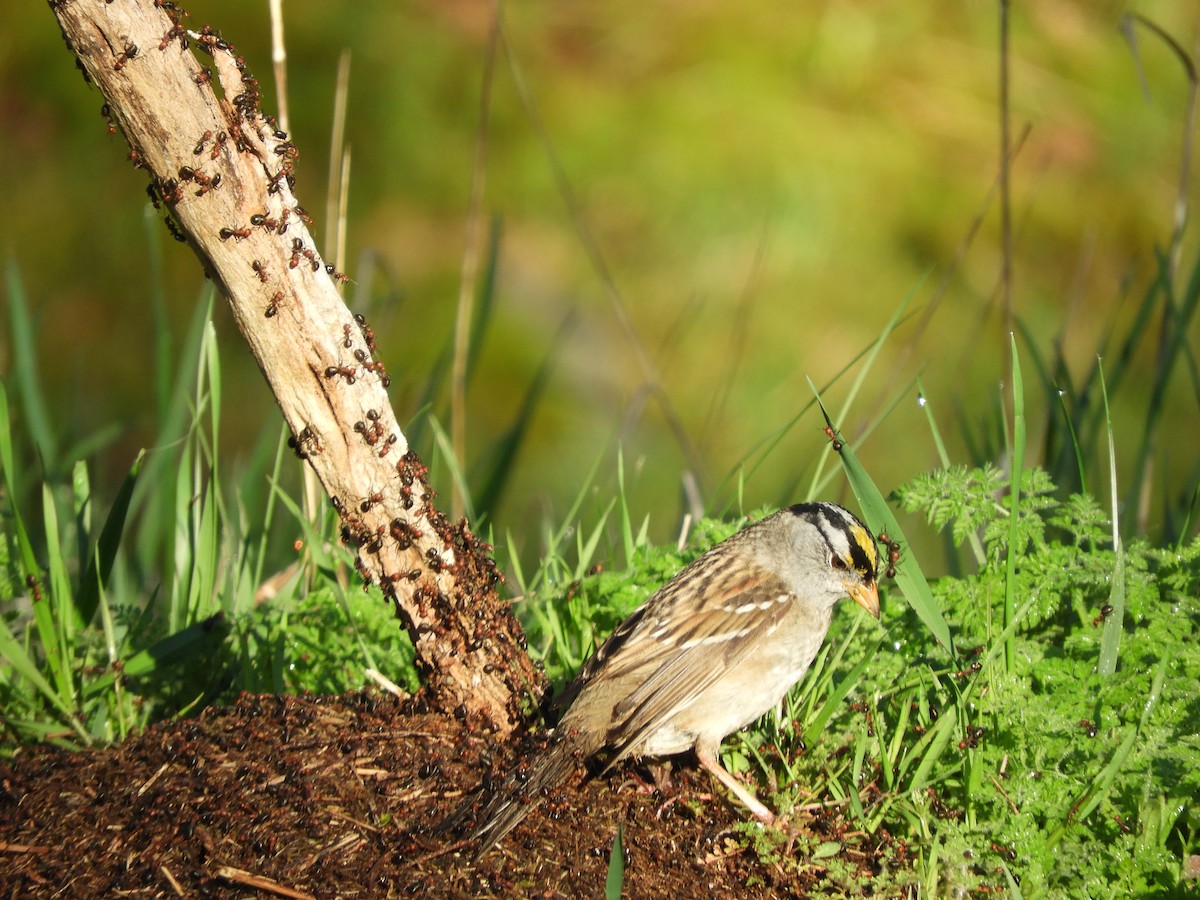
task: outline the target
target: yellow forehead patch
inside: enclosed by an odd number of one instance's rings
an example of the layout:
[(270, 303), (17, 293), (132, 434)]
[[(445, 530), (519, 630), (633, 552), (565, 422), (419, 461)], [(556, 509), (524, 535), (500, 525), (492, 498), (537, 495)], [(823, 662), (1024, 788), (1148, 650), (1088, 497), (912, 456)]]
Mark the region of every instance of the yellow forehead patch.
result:
[(877, 570), (878, 557), (877, 552), (877, 546), (873, 537), (866, 529), (857, 524), (850, 524), (849, 532), (854, 541), (851, 547), (851, 556), (855, 569), (865, 576), (874, 576)]

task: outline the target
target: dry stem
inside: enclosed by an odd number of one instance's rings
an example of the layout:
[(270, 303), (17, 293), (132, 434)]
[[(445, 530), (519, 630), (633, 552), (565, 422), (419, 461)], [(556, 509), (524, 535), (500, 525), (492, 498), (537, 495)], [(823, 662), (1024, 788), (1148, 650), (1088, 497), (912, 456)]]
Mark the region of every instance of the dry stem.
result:
[(130, 144), (132, 162), (150, 173), (153, 198), (220, 288), (293, 433), (297, 453), (308, 462), (341, 516), (343, 540), (357, 550), (359, 571), (391, 596), (414, 642), (431, 706), (507, 732), (520, 720), (519, 698), (543, 684), (522, 648), (522, 631), (493, 587), (498, 577), (490, 558), (462, 524), (451, 526), (432, 504), (423, 466), (409, 449), (385, 394), (389, 376), (376, 356), (373, 332), (346, 308), (309, 232), (310, 223), (293, 195), (291, 169), (298, 150), (259, 110), (258, 86), (232, 48), (213, 29), (188, 30), (183, 12), (172, 4), (138, 0), (109, 3), (86, 0), (50, 2), (67, 41)]

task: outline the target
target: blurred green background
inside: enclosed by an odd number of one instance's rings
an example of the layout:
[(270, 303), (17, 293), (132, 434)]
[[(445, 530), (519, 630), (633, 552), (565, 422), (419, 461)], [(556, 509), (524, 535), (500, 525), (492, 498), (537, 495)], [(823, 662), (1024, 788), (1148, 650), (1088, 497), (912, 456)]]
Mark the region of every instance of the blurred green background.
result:
[[(998, 167), (998, 14), (996, 2), (857, 3), (527, 2), (505, 4), (507, 46), (496, 66), (486, 138), (484, 212), (500, 229), (495, 305), (468, 393), (466, 469), (478, 480), (545, 360), (549, 374), (503, 494), (486, 519), (535, 554), (539, 522), (560, 519), (599, 459), (599, 495), (611, 492), (622, 447), (632, 508), (660, 539), (674, 535), (682, 509), (681, 474), (692, 468), (710, 511), (736, 504), (738, 467), (812, 400), (805, 376), (823, 386), (872, 342), (911, 292), (910, 316), (891, 338), (844, 428), (849, 439), (899, 397), (899, 404), (857, 450), (884, 491), (938, 462), (912, 379), (919, 373), (956, 461), (975, 461), (1001, 442), (995, 426), (1008, 342), (999, 304), (1000, 227), (993, 189)], [(291, 130), (300, 152), (297, 193), (322, 226), (338, 56), (351, 54), (347, 138), (352, 154), (347, 242), (348, 302), (375, 326), (399, 422), (414, 426), (420, 452), (431, 452), (430, 414), (448, 426), (448, 370), (438, 369), (452, 342), (492, 4), (481, 2), (357, 3), (285, 3)], [(1148, 16), (1194, 54), (1200, 32), (1200, 5), (1169, 0), (1133, 4), (1042, 0), (1012, 6), (1011, 90), (1013, 137), (1030, 128), (1013, 167), (1014, 307), (1043, 355), (1059, 344), (1073, 378), (1090, 369), (1108, 334), (1126, 328), (1169, 240), (1180, 180), (1189, 84), (1177, 58), (1143, 29), (1136, 58), (1119, 27), (1129, 10)], [(154, 445), (152, 292), (165, 286), (173, 334), (181, 339), (204, 282), (198, 262), (147, 215), (144, 174), (128, 165), (123, 137), (107, 135), (98, 92), (83, 83), (44, 3), (10, 9), (0, 51), (4, 90), (0, 113), (0, 243), (9, 277), (19, 270), (38, 320), (38, 361), (61, 434), (80, 437), (119, 422), (119, 431), (94, 454), (93, 484), (116, 487), (138, 447)], [(280, 426), (272, 398), (224, 307), (216, 315), (227, 393), (240, 403), (222, 422), (223, 458), (235, 463)], [(800, 499), (826, 442), (819, 416), (809, 410), (744, 482), (745, 507)], [(187, 5), (192, 29), (209, 22), (234, 43), (262, 84), (265, 111), (275, 112), (267, 4), (214, 0)], [(1180, 367), (1166, 414), (1179, 437), (1156, 449), (1155, 497), (1192, 477), (1200, 434), (1193, 371)], [(1146, 399), (1128, 391), (1116, 401), (1118, 457), (1134, 455)], [(577, 232), (581, 222), (595, 239), (629, 316), (625, 330)], [(1031, 398), (1032, 464), (1043, 419), (1059, 412), (1047, 398)], [(572, 188), (577, 216), (564, 196), (538, 128), (543, 126)], [(164, 244), (165, 273), (152, 273), (151, 242)], [(512, 63), (520, 70), (537, 113), (522, 104)], [(13, 347), (0, 340), (0, 374), (9, 378)], [(838, 410), (850, 379), (825, 394)], [(1141, 350), (1135, 364), (1152, 376), (1153, 355)], [(1189, 234), (1182, 257), (1195, 262), (1197, 241)], [(662, 382), (656, 393), (639, 351)], [(683, 434), (670, 428), (663, 397)]]

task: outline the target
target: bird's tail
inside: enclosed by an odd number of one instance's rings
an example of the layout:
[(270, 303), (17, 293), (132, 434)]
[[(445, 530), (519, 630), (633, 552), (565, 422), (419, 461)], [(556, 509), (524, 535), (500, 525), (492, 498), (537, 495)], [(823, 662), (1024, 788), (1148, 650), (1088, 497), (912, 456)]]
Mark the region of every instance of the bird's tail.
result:
[(491, 796), (477, 818), (477, 823), (470, 836), (476, 843), (475, 857), (481, 856), (497, 844), (531, 812), (535, 809), (544, 797), (581, 765), (588, 754), (575, 732), (560, 732), (552, 735), (549, 742), (541, 752), (527, 760), (521, 760)]

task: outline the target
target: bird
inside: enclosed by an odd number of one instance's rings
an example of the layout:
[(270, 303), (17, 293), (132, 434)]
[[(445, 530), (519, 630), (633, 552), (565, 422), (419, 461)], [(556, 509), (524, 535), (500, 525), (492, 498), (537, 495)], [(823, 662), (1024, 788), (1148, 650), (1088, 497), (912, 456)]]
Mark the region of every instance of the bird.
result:
[(805, 502), (785, 508), (749, 525), (694, 560), (627, 617), (587, 661), (552, 706), (565, 712), (542, 746), (501, 779), (476, 816), (470, 836), (477, 859), (501, 841), (551, 791), (583, 763), (602, 774), (624, 758), (666, 758), (694, 750), (696, 760), (764, 825), (776, 823), (773, 812), (719, 763), (720, 742), (776, 706), (808, 669), (824, 641), (836, 602), (848, 596), (878, 619), (877, 547), (868, 527), (846, 508), (830, 502)]

